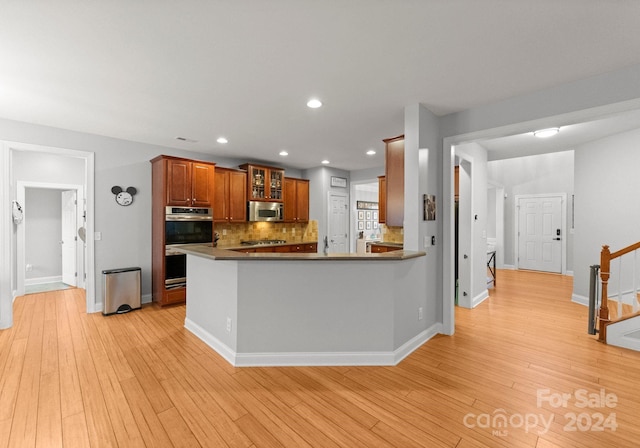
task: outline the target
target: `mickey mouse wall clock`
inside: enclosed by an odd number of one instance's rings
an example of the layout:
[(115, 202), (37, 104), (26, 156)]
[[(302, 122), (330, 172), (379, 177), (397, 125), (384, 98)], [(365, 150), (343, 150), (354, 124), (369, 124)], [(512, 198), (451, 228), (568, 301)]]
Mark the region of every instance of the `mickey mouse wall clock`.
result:
[(115, 199), (118, 204), (122, 206), (126, 206), (130, 205), (133, 201), (133, 197), (137, 192), (136, 188), (132, 187), (129, 187), (125, 190), (118, 186), (112, 186), (111, 192), (115, 195)]

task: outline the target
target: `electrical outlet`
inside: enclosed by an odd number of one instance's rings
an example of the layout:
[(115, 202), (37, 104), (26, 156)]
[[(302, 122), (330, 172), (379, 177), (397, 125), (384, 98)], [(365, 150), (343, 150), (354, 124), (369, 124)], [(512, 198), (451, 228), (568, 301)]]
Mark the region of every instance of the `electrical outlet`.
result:
[(94, 232), (94, 240), (98, 241), (102, 240), (102, 233), (100, 232)]
[(293, 236), (294, 234), (295, 236), (296, 230), (295, 232), (295, 228), (292, 228), (291, 232)]
[(284, 226), (282, 229), (282, 233), (286, 233), (286, 229)]
[(28, 271), (32, 271), (33, 269), (33, 265), (29, 263), (27, 265), (26, 263), (26, 267), (25, 270)]
[(418, 310), (418, 320), (423, 320), (423, 307), (419, 307)]
[(231, 333), (232, 325), (232, 319), (229, 317), (227, 317), (226, 324), (226, 331), (227, 333)]
[(429, 240), (427, 236), (425, 236), (423, 241), (423, 245), (425, 249), (426, 248), (429, 246)]
[(222, 235), (225, 236), (227, 235), (227, 229), (222, 229)]

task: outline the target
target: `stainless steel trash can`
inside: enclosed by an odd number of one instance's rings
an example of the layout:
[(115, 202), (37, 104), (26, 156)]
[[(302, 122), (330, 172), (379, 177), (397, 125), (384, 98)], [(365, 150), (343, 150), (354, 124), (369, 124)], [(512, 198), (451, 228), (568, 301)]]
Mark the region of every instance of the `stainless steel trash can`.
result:
[(141, 267), (130, 267), (118, 269), (103, 270), (103, 299), (104, 307), (103, 314), (108, 315), (116, 313), (124, 313), (141, 308)]

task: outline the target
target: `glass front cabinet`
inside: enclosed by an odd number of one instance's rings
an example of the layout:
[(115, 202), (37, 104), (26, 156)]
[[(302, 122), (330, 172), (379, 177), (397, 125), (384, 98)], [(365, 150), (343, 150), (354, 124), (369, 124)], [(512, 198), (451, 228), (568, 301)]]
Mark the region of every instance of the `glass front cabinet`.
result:
[(240, 168), (247, 171), (247, 201), (254, 201), (283, 202), (284, 169), (271, 167), (247, 164), (243, 164)]

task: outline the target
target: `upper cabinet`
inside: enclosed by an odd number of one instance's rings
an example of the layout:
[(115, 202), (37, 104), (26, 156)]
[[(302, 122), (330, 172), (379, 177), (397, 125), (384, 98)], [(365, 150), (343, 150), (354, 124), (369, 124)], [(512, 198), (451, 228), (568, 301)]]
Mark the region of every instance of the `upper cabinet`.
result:
[(305, 179), (285, 178), (284, 181), (284, 188), (283, 192), (284, 198), (284, 222), (307, 222), (309, 219), (309, 181)]
[(378, 204), (379, 209), (378, 220), (379, 223), (386, 223), (386, 180), (385, 176), (378, 176), (378, 198), (379, 206)]
[(166, 205), (177, 206), (202, 207), (213, 207), (214, 180), (214, 175), (215, 165), (216, 164), (162, 156), (166, 165)]
[(247, 176), (246, 172), (237, 170), (216, 167), (215, 172), (215, 185), (213, 218), (215, 222), (245, 222), (247, 210), (246, 203), (246, 194)]
[(247, 201), (283, 202), (284, 169), (250, 164), (244, 164), (239, 167), (247, 172)]
[(386, 226), (403, 226), (404, 216), (404, 136), (402, 135), (394, 138), (383, 140), (385, 144), (385, 169), (386, 191)]

